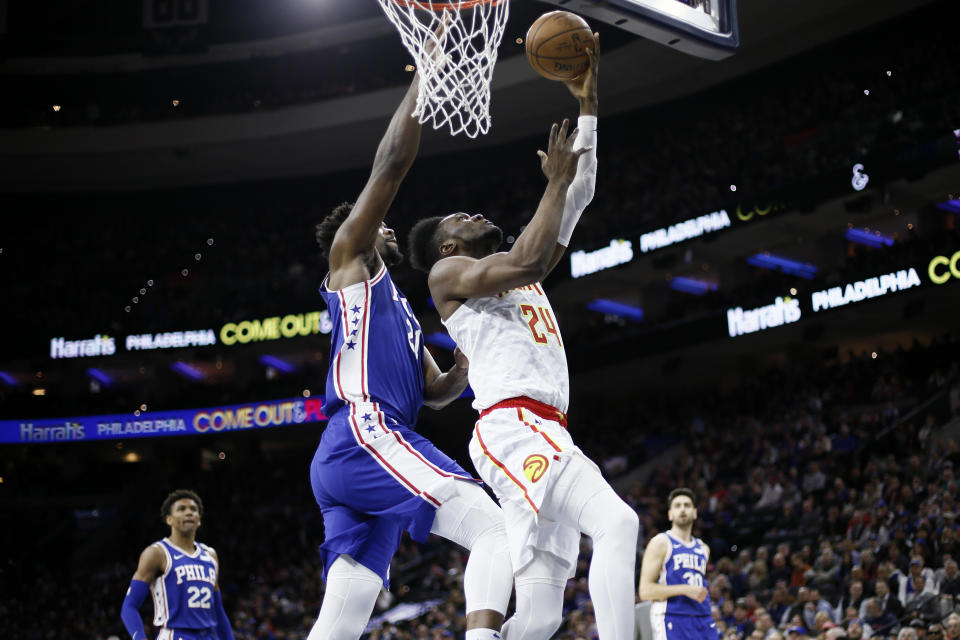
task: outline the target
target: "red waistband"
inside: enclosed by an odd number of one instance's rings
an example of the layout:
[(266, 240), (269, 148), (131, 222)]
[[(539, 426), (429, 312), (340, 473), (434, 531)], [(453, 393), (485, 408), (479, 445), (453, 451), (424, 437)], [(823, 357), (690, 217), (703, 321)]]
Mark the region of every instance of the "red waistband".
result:
[(567, 428), (567, 418), (565, 414), (554, 407), (525, 396), (510, 398), (499, 402), (481, 411), (478, 417), (481, 419), (493, 411), (500, 409), (511, 408), (522, 408), (527, 409), (544, 419), (558, 422), (562, 427)]

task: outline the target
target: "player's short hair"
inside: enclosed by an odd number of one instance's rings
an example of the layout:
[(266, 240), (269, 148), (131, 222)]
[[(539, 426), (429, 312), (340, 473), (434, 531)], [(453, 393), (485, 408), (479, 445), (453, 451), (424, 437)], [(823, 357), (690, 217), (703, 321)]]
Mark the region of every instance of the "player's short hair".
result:
[(161, 506), (161, 520), (165, 523), (166, 516), (170, 514), (174, 503), (182, 499), (192, 499), (197, 505), (200, 516), (202, 517), (204, 509), (202, 500), (196, 492), (188, 489), (178, 489), (171, 492), (164, 500)]
[(342, 224), (351, 212), (355, 204), (352, 202), (343, 202), (332, 210), (320, 223), (316, 225), (316, 239), (324, 259), (329, 260), (329, 254), (335, 235)]
[(440, 240), (437, 236), (438, 225), (445, 219), (441, 215), (420, 220), (413, 226), (408, 237), (408, 252), (411, 264), (416, 269), (428, 273), (432, 267), (441, 257), (439, 248)]
[(668, 497), (668, 509), (672, 507), (672, 503), (676, 497), (687, 496), (691, 501), (695, 509), (696, 507), (696, 500), (692, 489), (681, 487), (671, 491)]

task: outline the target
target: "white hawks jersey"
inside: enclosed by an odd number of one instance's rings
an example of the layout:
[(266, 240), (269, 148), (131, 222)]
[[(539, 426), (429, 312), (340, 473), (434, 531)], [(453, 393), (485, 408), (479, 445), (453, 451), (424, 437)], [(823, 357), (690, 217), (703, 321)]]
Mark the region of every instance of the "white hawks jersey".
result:
[(468, 299), (443, 323), (451, 336), (469, 360), (469, 383), (475, 393), (474, 408), (481, 411), (509, 398), (525, 396), (549, 405), (565, 413), (569, 403), (569, 382), (567, 364), (563, 342), (550, 304), (539, 283), (509, 290), (494, 296)]

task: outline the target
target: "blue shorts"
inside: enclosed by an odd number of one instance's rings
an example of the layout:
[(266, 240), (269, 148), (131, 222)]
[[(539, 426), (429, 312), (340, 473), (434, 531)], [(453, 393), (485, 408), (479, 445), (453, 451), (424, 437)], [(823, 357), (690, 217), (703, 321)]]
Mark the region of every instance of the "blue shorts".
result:
[(716, 624), (712, 616), (691, 616), (664, 614), (660, 616), (651, 615), (654, 640), (718, 640)]
[(314, 495), (323, 515), (325, 538), (320, 548), (324, 581), (330, 567), (339, 555), (346, 554), (381, 577), (385, 586), (389, 586), (389, 565), (405, 529), (415, 541), (425, 541), (432, 526), (436, 510), (444, 501), (456, 493), (455, 481), (475, 481), (463, 468), (412, 429), (378, 411), (371, 405), (349, 405), (330, 418), (312, 462), (310, 474)]
[(156, 640), (218, 640), (219, 637), (215, 629), (185, 629), (163, 628), (158, 633)]

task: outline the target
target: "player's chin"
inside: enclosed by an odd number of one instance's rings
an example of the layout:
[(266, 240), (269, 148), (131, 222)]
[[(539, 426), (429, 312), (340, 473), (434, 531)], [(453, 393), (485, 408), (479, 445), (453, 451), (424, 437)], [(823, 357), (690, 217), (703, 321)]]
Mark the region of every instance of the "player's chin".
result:
[(404, 260), (404, 255), (395, 245), (387, 244), (381, 258), (389, 269), (400, 264)]
[(483, 241), (489, 243), (487, 244), (494, 253), (503, 243), (503, 233), (501, 229), (495, 225), (492, 224), (484, 229), (482, 237)]

